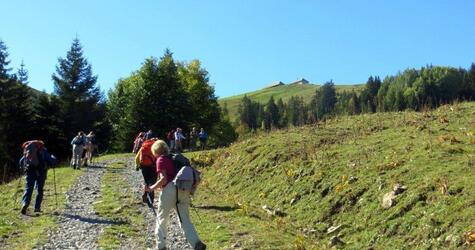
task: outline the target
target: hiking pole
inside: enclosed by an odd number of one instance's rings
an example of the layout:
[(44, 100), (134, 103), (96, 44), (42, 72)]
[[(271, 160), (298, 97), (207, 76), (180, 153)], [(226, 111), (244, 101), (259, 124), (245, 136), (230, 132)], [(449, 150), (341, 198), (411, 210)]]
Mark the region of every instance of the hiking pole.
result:
[(14, 203), (16, 204), (19, 191), (20, 190), (23, 176), (21, 173), (21, 170), (19, 173), (18, 183), (17, 188), (15, 192), (15, 196)]
[(56, 209), (57, 211), (58, 207), (57, 192), (56, 186), (55, 175), (55, 166), (53, 166), (53, 177), (54, 191), (55, 195)]
[(147, 204), (151, 209), (155, 216), (157, 216), (157, 213), (153, 205), (153, 203), (151, 197), (150, 192), (147, 192), (147, 196), (146, 194), (147, 200)]
[(196, 214), (200, 221), (200, 223), (204, 223), (203, 222), (196, 208), (191, 204), (189, 205), (191, 206), (193, 210)]

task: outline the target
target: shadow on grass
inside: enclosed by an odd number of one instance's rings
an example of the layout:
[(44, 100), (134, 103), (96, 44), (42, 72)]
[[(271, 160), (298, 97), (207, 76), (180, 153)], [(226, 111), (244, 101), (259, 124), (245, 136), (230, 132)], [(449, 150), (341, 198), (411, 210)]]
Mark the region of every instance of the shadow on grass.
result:
[(98, 219), (83, 217), (84, 216), (70, 214), (64, 213), (63, 215), (64, 217), (72, 219), (81, 221), (82, 222), (94, 224), (116, 225), (122, 225), (127, 224), (127, 222), (119, 220), (114, 220)]
[(238, 209), (239, 209), (239, 207), (233, 206), (223, 206), (207, 205), (203, 205), (201, 206), (193, 206), (194, 208), (208, 210), (214, 210), (226, 212), (234, 211)]

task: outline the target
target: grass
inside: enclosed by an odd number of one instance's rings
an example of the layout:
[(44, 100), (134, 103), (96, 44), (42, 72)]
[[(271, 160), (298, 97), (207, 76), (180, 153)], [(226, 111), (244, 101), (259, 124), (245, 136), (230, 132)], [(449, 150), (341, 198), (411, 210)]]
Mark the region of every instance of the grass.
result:
[(28, 216), (21, 215), (19, 211), (21, 207), (21, 197), (24, 191), (25, 179), (21, 177), (21, 183), (18, 179), (6, 184), (0, 186), (0, 198), (2, 202), (0, 209), (0, 246), (10, 249), (30, 249), (37, 245), (41, 245), (47, 242), (47, 230), (53, 229), (56, 225), (56, 213), (65, 208), (66, 198), (65, 194), (76, 179), (82, 172), (66, 167), (60, 167), (55, 169), (58, 206), (56, 208), (53, 179), (53, 169), (48, 170), (48, 175), (44, 189), (44, 195), (42, 205), (42, 209), (43, 213), (39, 216), (32, 215), (33, 206), (36, 192), (34, 192), (30, 206)]
[[(204, 182), (194, 201), (197, 206), (238, 207), (229, 211), (210, 209), (199, 209), (205, 223), (197, 223), (197, 227), (205, 239), (218, 249), (226, 249), (239, 240), (242, 248), (283, 249), (293, 248), (308, 249), (315, 247), (321, 249), (328, 248), (328, 241), (333, 236), (338, 236), (346, 243), (342, 246), (350, 249), (373, 248), (457, 248), (464, 244), (463, 233), (475, 229), (475, 198), (472, 187), (475, 182), (475, 103), (461, 103), (422, 113), (410, 112), (384, 113), (336, 118), (319, 125), (261, 134), (235, 144), (226, 149), (190, 156), (209, 168), (204, 168)], [(382, 196), (397, 183), (407, 186), (407, 190), (396, 197), (396, 205), (388, 209), (381, 208)], [(330, 227), (342, 225), (334, 233), (326, 233)], [(278, 215), (267, 215), (262, 206), (264, 206)], [(268, 225), (268, 230), (259, 231), (260, 225)], [(223, 230), (212, 230), (215, 225), (222, 225)], [(275, 237), (272, 225), (280, 233)], [(261, 241), (256, 243), (256, 239), (270, 239)]]
[[(144, 231), (146, 227), (145, 221), (143, 216), (140, 212), (142, 205), (132, 191), (123, 172), (125, 167), (125, 162), (119, 162), (108, 165), (106, 172), (103, 177), (100, 193), (101, 198), (95, 203), (94, 207), (99, 216), (111, 221), (111, 226), (107, 227), (100, 236), (98, 242), (101, 249), (118, 249), (125, 241), (132, 242), (137, 248), (144, 249), (145, 245)], [(112, 159), (130, 155), (110, 155), (99, 160)]]
[[(271, 96), (273, 96), (276, 102), (280, 97), (285, 103), (291, 96), (300, 96), (304, 98), (305, 102), (309, 102), (314, 95), (316, 90), (321, 86), (319, 85), (310, 84), (302, 85), (294, 84), (292, 85), (283, 85), (270, 88), (265, 88), (255, 91), (247, 93), (229, 97), (221, 98), (218, 101), (222, 108), (225, 102), (226, 103), (231, 121), (233, 121), (237, 115), (237, 110), (242, 98), (246, 95), (253, 100), (263, 104), (267, 103)], [(363, 85), (335, 85), (338, 92), (345, 90), (349, 91), (354, 90), (361, 90)]]

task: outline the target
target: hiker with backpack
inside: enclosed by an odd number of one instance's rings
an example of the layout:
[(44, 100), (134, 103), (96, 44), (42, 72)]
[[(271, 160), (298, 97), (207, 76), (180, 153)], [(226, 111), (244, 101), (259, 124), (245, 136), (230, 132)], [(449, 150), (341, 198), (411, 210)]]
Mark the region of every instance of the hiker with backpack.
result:
[(196, 147), (196, 140), (198, 133), (195, 127), (193, 127), (189, 134), (189, 147), (190, 151), (194, 151)]
[(201, 128), (199, 133), (198, 135), (199, 141), (200, 139), (200, 144), (201, 150), (204, 150), (206, 147), (207, 142), (208, 138), (208, 135), (203, 128)]
[(34, 212), (37, 213), (41, 212), (41, 205), (43, 197), (43, 190), (46, 178), (47, 178), (47, 169), (57, 163), (56, 158), (52, 155), (49, 154), (43, 142), (38, 140), (26, 141), (22, 146), (23, 154), (19, 162), (22, 169), (24, 170), (26, 182), (25, 191), (22, 198), (22, 203), (21, 214), (26, 214), (28, 208), (31, 200), (34, 188), (37, 190), (34, 207)]
[(83, 132), (81, 130), (73, 139), (71, 142), (72, 147), (73, 145), (72, 152), (72, 158), (71, 163), (73, 168), (76, 169), (80, 169), (81, 164), (81, 160), (85, 143), (86, 143), (86, 140)]
[(140, 132), (136, 138), (135, 137), (134, 144), (132, 152), (135, 154), (137, 154), (138, 151), (141, 147), (144, 140), (144, 133), (142, 132)]
[[(135, 161), (136, 171), (141, 170), (142, 176), (143, 176), (145, 185), (149, 186), (154, 184), (157, 179), (157, 173), (155, 168), (156, 158), (152, 153), (151, 148), (153, 144), (157, 139), (153, 138), (143, 142), (135, 157)], [(154, 191), (144, 191), (142, 198), (143, 202), (148, 204), (149, 206), (153, 206), (154, 198)]]
[(174, 152), (175, 150), (175, 138), (174, 133), (175, 135), (175, 131), (173, 128), (172, 130), (168, 132), (167, 137), (167, 139), (169, 143), (169, 147), (171, 152)]
[(185, 138), (186, 140), (186, 137), (182, 134), (182, 130), (181, 128), (177, 128), (175, 134), (174, 132), (175, 146), (175, 150), (177, 153), (181, 153), (183, 151), (183, 147), (182, 143)]
[[(177, 178), (180, 171), (177, 171), (179, 160), (170, 155), (168, 144), (161, 140), (157, 140), (152, 146), (151, 150), (156, 159), (156, 171), (158, 175), (158, 180), (152, 186), (145, 186), (145, 191), (152, 191), (156, 189), (161, 189), (158, 199), (159, 205), (156, 224), (157, 244), (157, 249), (166, 249), (166, 239), (167, 235), (169, 214), (172, 209), (175, 209), (180, 220), (180, 224), (187, 240), (196, 250), (201, 250), (206, 249), (206, 245), (201, 241), (189, 217), (190, 195), (192, 191), (196, 187), (197, 183), (193, 180), (186, 188), (178, 184), (182, 183)], [(199, 173), (195, 173), (191, 167), (182, 166), (180, 172), (187, 172), (192, 178), (199, 177)], [(177, 156), (182, 156), (178, 154)]]
[(89, 165), (87, 164), (92, 164), (92, 160), (93, 154), (95, 147), (96, 141), (94, 132), (90, 131), (90, 132), (86, 137), (86, 142), (84, 148), (84, 149), (86, 152), (84, 162), (85, 166)]

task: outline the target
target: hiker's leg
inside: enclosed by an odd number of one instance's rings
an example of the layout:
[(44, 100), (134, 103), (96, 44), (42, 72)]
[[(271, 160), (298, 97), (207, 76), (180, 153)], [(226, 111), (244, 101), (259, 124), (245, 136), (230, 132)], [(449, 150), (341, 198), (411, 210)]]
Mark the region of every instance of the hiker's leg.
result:
[(31, 199), (34, 187), (35, 179), (34, 173), (30, 173), (33, 171), (27, 171), (25, 179), (26, 181), (25, 188), (25, 192), (22, 198), (22, 202), (23, 206), (29, 206)]
[(159, 195), (158, 200), (158, 204), (157, 219), (155, 232), (157, 239), (157, 247), (158, 249), (166, 247), (166, 240), (169, 215), (170, 211), (175, 205), (176, 195), (174, 189), (173, 183), (169, 183), (165, 188), (163, 188)]
[(195, 228), (190, 219), (189, 215), (190, 197), (190, 193), (182, 190), (178, 190), (179, 196), (178, 194), (179, 201), (177, 205), (178, 212), (180, 213), (181, 222), (181, 226), (184, 232), (186, 238), (190, 244), (194, 247), (200, 240)]
[(45, 172), (40, 174), (36, 180), (36, 183), (35, 188), (37, 192), (36, 198), (35, 201), (35, 210), (40, 210), (43, 197), (43, 190), (46, 178), (46, 170)]

